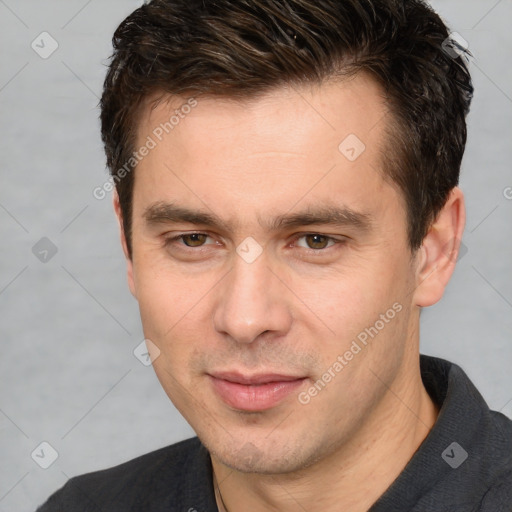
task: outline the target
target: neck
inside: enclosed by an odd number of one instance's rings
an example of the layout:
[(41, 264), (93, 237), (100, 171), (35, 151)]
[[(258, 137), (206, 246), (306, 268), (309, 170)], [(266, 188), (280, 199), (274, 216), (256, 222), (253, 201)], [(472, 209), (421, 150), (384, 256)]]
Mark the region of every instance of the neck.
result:
[(391, 385), (367, 422), (358, 431), (357, 435), (335, 450), (330, 455), (298, 473), (274, 475), (238, 472), (224, 465), (212, 455), (212, 463), (217, 503), (220, 512), (238, 512), (245, 509), (254, 512), (295, 512), (298, 507), (310, 511), (334, 512), (342, 509), (346, 512), (365, 512), (374, 504), (402, 471), (430, 431), (436, 421), (438, 410), (423, 386), (419, 370), (413, 378), (397, 378)]

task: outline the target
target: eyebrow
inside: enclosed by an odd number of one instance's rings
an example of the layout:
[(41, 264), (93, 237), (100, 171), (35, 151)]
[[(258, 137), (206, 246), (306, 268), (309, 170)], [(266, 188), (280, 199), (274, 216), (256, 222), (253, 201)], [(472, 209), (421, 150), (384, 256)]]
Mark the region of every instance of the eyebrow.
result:
[[(323, 205), (321, 206), (311, 206), (304, 211), (291, 214), (287, 213), (268, 220), (264, 220), (258, 217), (258, 221), (260, 225), (270, 231), (274, 231), (311, 225), (329, 225), (341, 227), (352, 227), (363, 232), (369, 232), (373, 228), (374, 216), (368, 212), (359, 212), (344, 206)], [(187, 208), (173, 203), (163, 202), (157, 202), (146, 208), (143, 215), (144, 219), (149, 226), (161, 224), (186, 223), (201, 225), (223, 230), (227, 232), (235, 229), (240, 223), (225, 221), (213, 213)]]

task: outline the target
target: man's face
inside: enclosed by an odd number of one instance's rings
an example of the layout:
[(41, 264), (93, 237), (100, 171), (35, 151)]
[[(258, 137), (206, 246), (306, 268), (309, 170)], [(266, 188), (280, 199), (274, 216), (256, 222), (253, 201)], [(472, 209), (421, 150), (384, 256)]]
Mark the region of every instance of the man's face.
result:
[(402, 195), (382, 177), (380, 153), (388, 116), (381, 91), (372, 80), (362, 75), (341, 83), (327, 83), (314, 89), (282, 88), (243, 104), (227, 100), (199, 99), (163, 137), (157, 128), (168, 121), (188, 98), (174, 98), (146, 111), (139, 126), (137, 149), (151, 137), (157, 143), (136, 167), (133, 200), (133, 274), (129, 284), (139, 303), (145, 336), (158, 347), (160, 354), (153, 363), (156, 373), (167, 394), (210, 451), (221, 462), (242, 471), (277, 473), (298, 470), (344, 446), (372, 416), (390, 383), (403, 372), (404, 362), (411, 349), (418, 315), (412, 299), (415, 269), (406, 241), (406, 217)]

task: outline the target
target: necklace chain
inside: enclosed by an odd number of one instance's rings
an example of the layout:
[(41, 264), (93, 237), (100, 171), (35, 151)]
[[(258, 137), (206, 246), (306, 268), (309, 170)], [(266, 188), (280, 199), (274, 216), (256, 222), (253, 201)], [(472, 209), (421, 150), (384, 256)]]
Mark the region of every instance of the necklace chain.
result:
[(218, 492), (221, 503), (224, 510), (223, 512), (229, 512), (229, 510), (227, 508), (223, 499), (222, 494), (215, 475), (214, 476), (215, 486)]

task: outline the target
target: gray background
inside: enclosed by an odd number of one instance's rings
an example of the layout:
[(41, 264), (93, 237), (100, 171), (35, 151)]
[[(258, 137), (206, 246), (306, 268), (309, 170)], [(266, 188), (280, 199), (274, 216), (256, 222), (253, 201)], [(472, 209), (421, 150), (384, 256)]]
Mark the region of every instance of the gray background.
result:
[[(137, 306), (126, 285), (125, 268), (109, 194), (104, 200), (95, 200), (91, 191), (107, 179), (100, 139), (97, 107), (113, 31), (121, 20), (142, 2), (122, 0), (23, 1), (0, 0), (0, 33), (2, 53), (0, 70), (1, 174), (0, 201), (0, 326), (1, 344), (0, 377), (0, 512), (31, 511), (70, 476), (113, 465), (194, 434), (168, 400), (150, 367), (143, 366), (132, 353), (143, 338)], [(469, 137), (460, 182), (466, 197), (467, 223), (463, 242), (467, 248), (440, 303), (422, 312), (422, 352), (450, 359), (464, 367), (492, 408), (512, 415), (512, 270), (512, 201), (505, 192), (512, 184), (512, 34), (510, 30), (512, 0), (438, 0), (432, 3), (449, 25), (467, 41), (474, 57), (470, 65), (476, 90), (469, 121)], [(56, 461), (45, 471), (30, 456), (43, 440), (50, 443), (60, 454)], [(43, 30), (49, 32), (60, 46), (48, 59), (41, 58), (30, 46)], [(31, 249), (44, 236), (57, 247), (57, 253), (45, 262), (36, 258)]]

